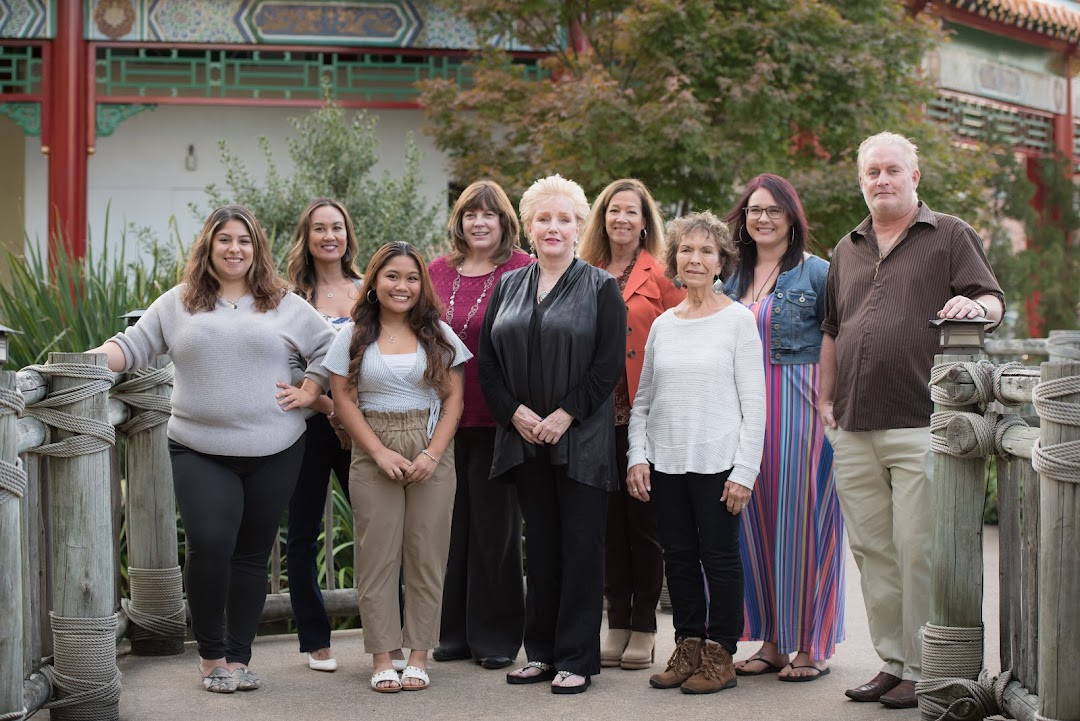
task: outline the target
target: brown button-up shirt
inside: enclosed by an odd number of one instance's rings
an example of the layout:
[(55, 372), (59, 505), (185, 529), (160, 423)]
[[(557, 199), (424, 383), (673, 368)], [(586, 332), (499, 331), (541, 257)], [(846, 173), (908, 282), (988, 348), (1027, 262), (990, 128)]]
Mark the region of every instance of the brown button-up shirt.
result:
[(982, 241), (972, 227), (956, 217), (932, 211), (922, 202), (911, 225), (882, 260), (870, 217), (840, 241), (833, 253), (828, 278), (822, 331), (834, 337), (838, 369), (834, 399), (834, 415), (839, 426), (848, 432), (928, 426), (932, 405), (927, 387), (935, 353), (940, 353), (939, 330), (928, 325), (949, 299), (957, 295), (973, 298), (988, 294), (998, 297), (1004, 305), (1004, 295), (985, 256)]

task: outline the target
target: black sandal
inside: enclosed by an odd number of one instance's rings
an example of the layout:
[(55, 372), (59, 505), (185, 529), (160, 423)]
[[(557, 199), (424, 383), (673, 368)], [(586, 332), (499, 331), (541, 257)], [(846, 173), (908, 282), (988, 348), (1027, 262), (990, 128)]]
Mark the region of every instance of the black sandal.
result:
[(514, 675), (516, 672), (506, 673), (506, 683), (514, 685), (534, 684), (553, 680), (556, 675), (556, 670), (552, 664), (536, 661), (530, 661), (527, 665), (517, 670), (517, 673), (532, 668), (540, 669), (540, 673), (529, 676)]

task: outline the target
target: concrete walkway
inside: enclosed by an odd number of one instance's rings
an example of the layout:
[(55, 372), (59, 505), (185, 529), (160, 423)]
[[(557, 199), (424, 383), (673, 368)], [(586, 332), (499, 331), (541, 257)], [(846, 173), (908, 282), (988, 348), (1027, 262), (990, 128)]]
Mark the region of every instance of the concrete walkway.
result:
[[(254, 648), (253, 666), (265, 681), (260, 691), (223, 696), (205, 693), (199, 684), (196, 652), (190, 644), (184, 655), (164, 658), (143, 658), (124, 653), (118, 661), (124, 676), (120, 710), (123, 721), (189, 721), (197, 718), (218, 721), (258, 721), (274, 719), (310, 721), (373, 719), (438, 719), (470, 721), (485, 719), (553, 719), (570, 718), (609, 721), (696, 719), (781, 719), (881, 721), (919, 720), (918, 710), (892, 711), (878, 704), (849, 702), (843, 691), (871, 679), (881, 667), (868, 635), (857, 568), (848, 553), (845, 642), (839, 645), (829, 675), (809, 684), (778, 683), (775, 675), (739, 679), (738, 687), (713, 695), (697, 697), (648, 687), (649, 671), (606, 670), (594, 679), (592, 688), (582, 696), (551, 695), (546, 684), (513, 687), (504, 682), (504, 671), (487, 671), (470, 662), (430, 663), (432, 683), (426, 691), (379, 694), (370, 691), (371, 658), (363, 653), (362, 630), (339, 632), (332, 638), (340, 670), (331, 674), (309, 671), (293, 636), (260, 637)], [(998, 554), (996, 526), (985, 528), (985, 592), (984, 615), (987, 631), (986, 665), (992, 674), (998, 673)], [(655, 670), (661, 670), (674, 647), (670, 614), (660, 614)], [(736, 659), (752, 656), (759, 643), (742, 644)], [(49, 718), (46, 711), (36, 718)]]

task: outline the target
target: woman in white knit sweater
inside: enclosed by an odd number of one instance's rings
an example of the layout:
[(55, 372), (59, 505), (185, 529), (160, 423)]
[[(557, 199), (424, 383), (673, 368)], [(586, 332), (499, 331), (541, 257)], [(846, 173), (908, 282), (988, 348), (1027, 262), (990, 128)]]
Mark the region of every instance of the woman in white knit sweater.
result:
[[(675, 219), (668, 227), (667, 273), (687, 287), (687, 299), (654, 320), (647, 343), (640, 385), (630, 418), (627, 489), (633, 498), (654, 502), (672, 606), (677, 646), (665, 670), (649, 679), (654, 688), (681, 688), (684, 693), (712, 693), (737, 685), (732, 659), (742, 628), (742, 570), (738, 544), (739, 516), (750, 496), (762, 457), (765, 423), (764, 374), (761, 359), (762, 348), (752, 312), (711, 289), (714, 281), (734, 261), (735, 253), (727, 225), (708, 211)], [(704, 569), (708, 596), (701, 583)]]

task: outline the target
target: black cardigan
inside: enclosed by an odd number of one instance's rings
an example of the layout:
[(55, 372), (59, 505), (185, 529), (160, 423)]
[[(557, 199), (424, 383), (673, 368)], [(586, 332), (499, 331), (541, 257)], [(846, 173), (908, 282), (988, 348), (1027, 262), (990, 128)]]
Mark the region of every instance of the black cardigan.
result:
[[(536, 301), (539, 264), (534, 264), (506, 273), (494, 288), (481, 331), (477, 365), (483, 393), (497, 423), (491, 478), (497, 478), (535, 455), (535, 447), (523, 440), (511, 419), (520, 403), (534, 409), (560, 407), (575, 418), (559, 442), (549, 448), (553, 465), (566, 465), (570, 479), (611, 492), (618, 486), (615, 462), (627, 462), (615, 459), (613, 391), (625, 365), (626, 311), (616, 280), (608, 273), (575, 258), (543, 303), (540, 352), (534, 355), (530, 346), (530, 324), (539, 307)], [(530, 399), (529, 358), (541, 357), (545, 392), (542, 399)]]

